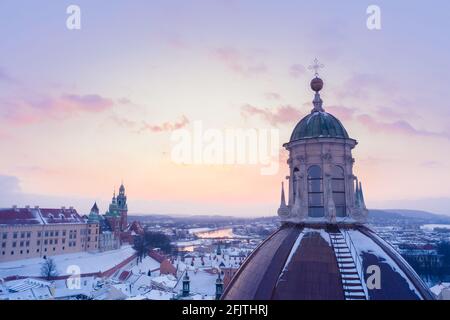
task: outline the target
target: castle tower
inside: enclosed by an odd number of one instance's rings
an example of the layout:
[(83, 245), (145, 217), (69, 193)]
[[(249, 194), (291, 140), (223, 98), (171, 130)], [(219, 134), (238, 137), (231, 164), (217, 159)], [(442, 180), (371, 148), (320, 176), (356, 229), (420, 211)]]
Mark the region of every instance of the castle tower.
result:
[(115, 233), (117, 237), (120, 237), (121, 225), (121, 213), (120, 213), (115, 192), (116, 191), (114, 191), (112, 199), (107, 212), (105, 213), (105, 217), (111, 229), (111, 231)]
[(127, 198), (125, 192), (125, 188), (122, 181), (122, 183), (119, 189), (119, 194), (117, 197), (117, 207), (120, 214), (120, 227), (121, 231), (124, 231), (127, 227), (128, 226), (127, 217), (128, 210), (127, 203)]

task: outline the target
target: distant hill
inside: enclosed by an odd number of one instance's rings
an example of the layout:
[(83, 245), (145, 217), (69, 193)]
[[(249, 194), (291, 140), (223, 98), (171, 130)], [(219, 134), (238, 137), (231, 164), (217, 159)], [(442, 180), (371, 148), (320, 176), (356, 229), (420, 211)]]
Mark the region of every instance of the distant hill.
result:
[[(129, 220), (131, 221), (135, 220), (143, 222), (156, 222), (156, 223), (172, 221), (178, 223), (216, 223), (237, 222), (244, 223), (247, 221), (276, 219), (277, 216), (256, 218), (250, 217), (223, 216), (217, 215), (188, 215), (154, 214), (134, 214), (128, 216)], [(404, 221), (420, 223), (450, 223), (450, 216), (441, 215), (425, 211), (400, 209), (369, 209), (369, 222), (380, 223), (390, 223), (404, 220)]]
[(154, 222), (166, 222), (169, 220), (174, 222), (183, 223), (221, 223), (243, 221), (249, 220), (253, 220), (253, 218), (239, 217), (230, 216), (212, 215), (172, 215), (150, 214), (145, 215), (129, 215), (128, 218), (131, 221), (135, 220), (143, 222), (149, 221)]
[(369, 219), (375, 222), (380, 222), (390, 220), (408, 220), (420, 222), (435, 223), (450, 223), (450, 217), (448, 216), (432, 213), (425, 211), (417, 210), (395, 209), (386, 209), (382, 210), (376, 209), (370, 209), (369, 212)]

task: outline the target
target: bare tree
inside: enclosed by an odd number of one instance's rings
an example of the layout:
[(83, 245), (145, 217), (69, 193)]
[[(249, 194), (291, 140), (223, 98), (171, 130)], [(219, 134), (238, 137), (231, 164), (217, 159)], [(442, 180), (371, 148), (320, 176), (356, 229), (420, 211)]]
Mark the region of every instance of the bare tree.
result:
[(149, 245), (148, 243), (143, 236), (136, 236), (134, 240), (134, 244), (133, 248), (136, 250), (137, 260), (137, 264), (143, 260), (147, 254), (149, 249)]
[(41, 276), (49, 280), (53, 277), (57, 276), (58, 274), (56, 264), (53, 259), (49, 258), (43, 262), (43, 263), (41, 267)]

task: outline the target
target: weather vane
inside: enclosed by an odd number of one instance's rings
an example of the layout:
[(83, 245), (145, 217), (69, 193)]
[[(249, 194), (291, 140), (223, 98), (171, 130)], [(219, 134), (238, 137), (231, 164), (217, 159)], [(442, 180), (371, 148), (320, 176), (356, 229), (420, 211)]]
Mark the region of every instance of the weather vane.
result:
[(308, 67), (309, 70), (313, 70), (314, 72), (314, 74), (317, 78), (319, 74), (318, 75), (318, 70), (324, 67), (324, 65), (323, 64), (319, 62), (317, 58), (315, 58), (313, 62), (313, 64)]

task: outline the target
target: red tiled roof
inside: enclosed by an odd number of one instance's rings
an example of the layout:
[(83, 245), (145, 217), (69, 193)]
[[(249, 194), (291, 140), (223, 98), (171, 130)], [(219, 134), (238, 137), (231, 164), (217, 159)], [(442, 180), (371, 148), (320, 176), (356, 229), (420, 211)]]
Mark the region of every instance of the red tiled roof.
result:
[(119, 279), (121, 281), (125, 281), (131, 274), (131, 272), (129, 271), (124, 271), (120, 274)]
[(149, 256), (158, 262), (161, 263), (166, 259), (165, 256), (154, 250), (150, 250), (148, 254)]
[(27, 224), (43, 224), (36, 209), (26, 208), (8, 208), (6, 209), (0, 209), (0, 225), (6, 225)]
[(10, 208), (0, 209), (0, 225), (19, 225), (42, 224), (74, 223), (84, 223), (82, 218), (75, 209), (71, 208), (67, 209), (40, 208), (36, 207), (37, 208)]
[(161, 263), (160, 266), (160, 274), (169, 274), (176, 275), (177, 270), (176, 269), (170, 262), (168, 259), (164, 259)]
[(133, 231), (137, 234), (142, 235), (144, 234), (144, 230), (139, 221), (134, 221), (129, 225), (128, 226), (126, 230), (130, 232)]

